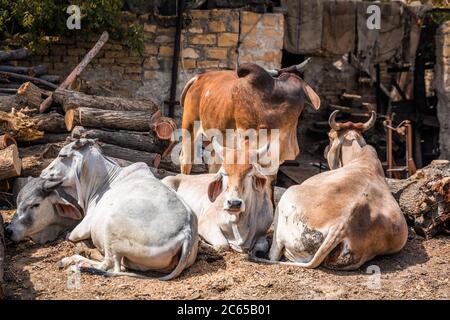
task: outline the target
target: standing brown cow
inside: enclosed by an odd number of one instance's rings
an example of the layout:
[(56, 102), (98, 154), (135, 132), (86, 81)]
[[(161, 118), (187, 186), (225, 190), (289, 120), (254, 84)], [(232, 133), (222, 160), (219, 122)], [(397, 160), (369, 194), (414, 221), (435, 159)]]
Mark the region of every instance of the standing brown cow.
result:
[(199, 131), (205, 134), (210, 140), (206, 131), (210, 129), (218, 129), (223, 133), (228, 129), (246, 130), (251, 129), (280, 129), (280, 163), (286, 160), (293, 160), (299, 153), (297, 138), (297, 122), (306, 102), (310, 103), (316, 110), (320, 108), (320, 98), (308, 84), (297, 75), (290, 73), (283, 73), (277, 78), (272, 77), (267, 71), (257, 64), (241, 64), (237, 71), (218, 71), (208, 72), (195, 77), (188, 82), (182, 92), (181, 101), (184, 109), (182, 123), (182, 148), (180, 156), (181, 173), (186, 174), (190, 173), (194, 156), (194, 121), (201, 121), (201, 127)]

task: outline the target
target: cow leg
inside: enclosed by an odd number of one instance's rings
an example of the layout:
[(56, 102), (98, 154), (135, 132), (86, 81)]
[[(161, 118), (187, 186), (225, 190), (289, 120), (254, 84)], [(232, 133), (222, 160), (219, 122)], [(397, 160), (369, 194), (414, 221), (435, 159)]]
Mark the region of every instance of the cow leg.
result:
[(210, 224), (211, 225), (206, 225), (203, 223), (199, 225), (199, 233), (203, 239), (204, 241), (213, 246), (213, 248), (217, 251), (225, 251), (229, 249), (229, 244), (227, 240), (224, 236), (221, 230), (217, 226)]
[(182, 139), (182, 144), (180, 156), (179, 161), (180, 159), (180, 170), (182, 174), (190, 174), (192, 168), (192, 164), (194, 157), (194, 149), (195, 145), (194, 143), (195, 139), (193, 129), (191, 124), (185, 126), (184, 120), (183, 122)]
[(284, 246), (276, 239), (275, 235), (274, 235), (271, 248), (269, 254), (269, 259), (273, 261), (279, 261), (281, 258)]
[(266, 237), (264, 236), (263, 236), (258, 239), (253, 247), (250, 252), (251, 255), (253, 256), (257, 256), (257, 253), (266, 254), (269, 248), (269, 245)]

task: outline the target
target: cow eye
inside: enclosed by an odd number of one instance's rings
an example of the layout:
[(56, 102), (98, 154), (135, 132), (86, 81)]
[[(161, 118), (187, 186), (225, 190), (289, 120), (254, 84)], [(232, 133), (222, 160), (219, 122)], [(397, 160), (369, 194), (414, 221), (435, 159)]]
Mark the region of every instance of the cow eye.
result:
[(41, 204), (37, 203), (36, 204), (30, 205), (31, 210), (32, 209), (36, 208)]
[(69, 156), (66, 154), (60, 154), (59, 157), (62, 158), (66, 158)]

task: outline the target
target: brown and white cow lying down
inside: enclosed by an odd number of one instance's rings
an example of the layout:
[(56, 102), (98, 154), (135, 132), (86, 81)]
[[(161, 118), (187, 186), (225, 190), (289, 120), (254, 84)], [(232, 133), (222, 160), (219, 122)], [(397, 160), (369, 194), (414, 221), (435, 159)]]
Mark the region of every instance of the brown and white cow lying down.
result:
[[(194, 212), (198, 219), (199, 233), (204, 240), (218, 250), (226, 250), (230, 247), (239, 252), (267, 252), (269, 247), (265, 235), (273, 220), (273, 205), (269, 193), (270, 186), (267, 177), (262, 173), (260, 165), (246, 160), (244, 164), (230, 164), (224, 163), (217, 174), (186, 175), (180, 174), (164, 178), (162, 182), (171, 187), (187, 202)], [(242, 151), (221, 146), (214, 138), (212, 144), (217, 155), (222, 156), (224, 152), (236, 159), (239, 152), (246, 152), (246, 159), (253, 159), (248, 153), (254, 152), (259, 158), (263, 157), (269, 148), (269, 143), (257, 150), (248, 150)]]
[[(239, 65), (238, 71), (211, 71), (195, 77), (189, 81), (184, 88), (180, 99), (183, 107), (182, 133), (182, 150), (180, 154), (180, 161), (181, 173), (190, 174), (194, 150), (194, 139), (196, 134), (204, 133), (210, 141), (211, 137), (206, 132), (210, 129), (217, 129), (225, 133), (225, 129), (238, 129), (244, 131), (248, 129), (280, 129), (280, 137), (283, 147), (280, 151), (280, 163), (286, 160), (294, 160), (299, 152), (297, 137), (297, 123), (305, 103), (309, 103), (317, 110), (320, 106), (320, 98), (308, 84), (297, 75), (290, 73), (283, 73), (278, 78), (274, 78), (263, 68), (251, 63)], [(194, 121), (201, 121), (201, 127), (200, 132), (194, 133)], [(210, 167), (210, 172), (217, 172), (218, 166)]]
[(359, 268), (362, 264), (378, 255), (395, 253), (402, 249), (407, 239), (407, 225), (399, 206), (391, 194), (386, 183), (382, 166), (373, 147), (365, 143), (362, 133), (375, 123), (375, 112), (367, 123), (354, 123), (349, 122), (340, 124), (335, 122), (336, 110), (330, 117), (331, 130), (329, 134), (330, 142), (326, 156), (331, 170), (312, 177), (301, 184), (289, 188), (283, 195), (276, 211), (274, 236), (269, 256), (271, 261), (278, 261), (283, 254), (290, 262), (285, 263), (311, 268), (315, 268), (322, 264), (327, 267), (335, 269), (350, 270)]

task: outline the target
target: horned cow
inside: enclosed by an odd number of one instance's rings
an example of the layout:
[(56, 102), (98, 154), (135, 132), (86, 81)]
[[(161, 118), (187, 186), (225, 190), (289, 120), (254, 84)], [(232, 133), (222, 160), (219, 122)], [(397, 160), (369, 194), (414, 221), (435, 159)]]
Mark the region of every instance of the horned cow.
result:
[[(330, 143), (326, 151), (326, 157), (331, 170), (309, 178), (300, 185), (292, 186), (284, 193), (276, 210), (273, 242), (269, 253), (270, 261), (277, 262), (284, 255), (290, 262), (284, 263), (313, 268), (323, 265), (330, 268), (348, 270), (359, 268), (362, 264), (378, 255), (398, 252), (405, 245), (407, 238), (407, 225), (400, 209), (387, 186), (382, 166), (373, 147), (365, 143), (362, 133), (374, 124), (376, 116), (374, 111), (370, 120), (365, 123), (336, 123), (335, 118), (337, 110), (330, 117), (329, 123), (332, 129), (329, 134)], [(269, 261), (253, 257), (257, 261)]]

